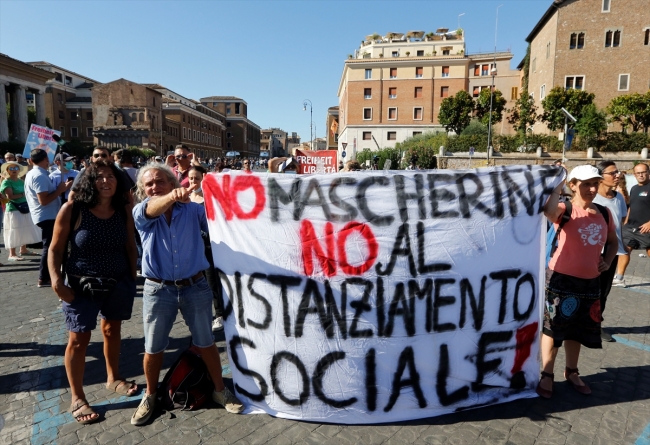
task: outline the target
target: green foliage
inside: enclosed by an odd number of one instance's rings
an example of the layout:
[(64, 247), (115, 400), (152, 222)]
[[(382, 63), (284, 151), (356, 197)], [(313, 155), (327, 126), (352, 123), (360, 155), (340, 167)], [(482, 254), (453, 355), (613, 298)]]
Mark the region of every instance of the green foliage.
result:
[(502, 120), (503, 114), (507, 101), (499, 90), (495, 89), (492, 95), (490, 89), (484, 88), (480, 93), (475, 102), (475, 115), (484, 125), (488, 125), (490, 117), (490, 101), (492, 96), (492, 124), (500, 122)]
[(132, 146), (127, 149), (131, 153), (132, 157), (140, 156), (143, 157), (148, 160), (149, 159), (157, 154), (154, 150), (146, 148), (143, 148), (135, 146)]
[[(395, 170), (400, 169), (401, 151), (396, 148), (384, 148), (377, 151), (373, 151), (367, 148), (356, 154), (356, 160), (363, 165), (368, 160), (370, 161), (370, 165), (372, 165), (374, 156), (379, 157), (378, 166), (379, 169), (383, 169), (386, 160), (391, 159), (391, 170)], [(347, 159), (343, 162), (346, 162), (350, 159)]]
[(487, 148), (487, 134), (475, 134), (473, 135), (469, 135), (453, 136), (448, 138), (448, 142), (446, 146), (446, 151), (451, 152), (469, 152), (470, 147), (474, 147), (477, 152), (485, 152)]
[(650, 126), (650, 90), (645, 94), (634, 93), (632, 94), (619, 96), (612, 99), (606, 109), (611, 116), (611, 121), (620, 123), (624, 129), (631, 127), (632, 131), (636, 132), (643, 128), (646, 132)]
[[(593, 93), (588, 93), (584, 90), (570, 89), (565, 89), (558, 86), (551, 90), (542, 101), (542, 105), (544, 109), (541, 120), (545, 122), (550, 130), (556, 131), (564, 128), (565, 120), (565, 116), (561, 109), (563, 107), (578, 120), (582, 117), (584, 107), (593, 103), (595, 96)], [(569, 120), (568, 123), (569, 128), (574, 128), (574, 123)]]
[(467, 91), (459, 90), (454, 97), (448, 97), (442, 100), (438, 117), (439, 122), (449, 131), (453, 131), (459, 135), (469, 124), (471, 120), (471, 115), (474, 109), (474, 103), (471, 97)]
[(582, 116), (575, 125), (575, 129), (579, 136), (584, 139), (587, 144), (591, 144), (597, 140), (600, 135), (607, 130), (607, 121), (606, 114), (603, 112), (598, 110), (594, 104), (584, 106)]
[(0, 142), (0, 155), (4, 156), (4, 154), (8, 152), (16, 154), (22, 154), (24, 150), (25, 144), (19, 141), (15, 140)]
[(465, 136), (468, 135), (488, 135), (488, 127), (480, 121), (474, 118), (470, 123), (468, 127), (467, 127), (462, 131), (461, 135)]
[(644, 147), (650, 147), (650, 136), (643, 133), (634, 133), (628, 134), (617, 132), (607, 133), (603, 141), (599, 145), (599, 151), (613, 152), (622, 151), (639, 152)]
[(402, 160), (402, 164), (399, 168), (405, 168), (409, 165), (411, 157), (415, 154), (418, 158), (418, 167), (427, 169), (434, 167), (434, 158), (438, 155), (440, 146), (446, 146), (450, 138), (444, 133), (438, 133), (431, 132), (416, 136), (396, 145), (396, 149), (403, 153)]
[[(522, 90), (524, 90), (527, 92), (529, 88), (529, 71), (530, 61), (531, 45), (529, 44), (527, 48), (526, 54), (524, 58), (523, 68), (522, 69), (523, 75)], [(523, 95), (523, 91), (522, 91), (522, 95)]]
[(534, 99), (529, 94), (526, 88), (522, 89), (520, 97), (515, 103), (514, 108), (507, 110), (510, 114), (507, 119), (507, 122), (512, 125), (515, 130), (523, 134), (527, 129), (529, 127), (533, 126), (538, 119), (537, 110)]

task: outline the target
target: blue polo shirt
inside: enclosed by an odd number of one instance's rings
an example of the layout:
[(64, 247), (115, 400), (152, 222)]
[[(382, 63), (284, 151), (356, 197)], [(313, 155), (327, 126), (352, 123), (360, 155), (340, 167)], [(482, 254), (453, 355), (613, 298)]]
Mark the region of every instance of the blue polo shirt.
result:
[(207, 220), (204, 206), (194, 203), (174, 203), (170, 225), (163, 214), (156, 218), (148, 218), (145, 213), (146, 208), (149, 198), (133, 207), (135, 226), (141, 237), (143, 250), (142, 261), (142, 275), (146, 277), (172, 281), (190, 278), (210, 266), (204, 254), (204, 245), (201, 235), (201, 231), (208, 232)]
[(50, 193), (56, 190), (57, 187), (52, 182), (46, 169), (35, 165), (27, 174), (25, 178), (25, 194), (33, 223), (36, 224), (48, 220), (55, 220), (61, 205), (61, 200), (57, 198), (45, 206), (41, 205), (36, 194), (45, 192)]

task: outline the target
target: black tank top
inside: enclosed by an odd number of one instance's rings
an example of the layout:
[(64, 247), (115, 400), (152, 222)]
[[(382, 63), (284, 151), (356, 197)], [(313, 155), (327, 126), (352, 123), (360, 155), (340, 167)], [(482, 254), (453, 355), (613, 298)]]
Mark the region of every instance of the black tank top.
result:
[(67, 273), (71, 275), (82, 276), (119, 278), (128, 272), (128, 264), (126, 250), (127, 237), (125, 215), (117, 210), (109, 219), (101, 219), (96, 217), (87, 206), (81, 205), (81, 224), (72, 234), (71, 250), (67, 265)]

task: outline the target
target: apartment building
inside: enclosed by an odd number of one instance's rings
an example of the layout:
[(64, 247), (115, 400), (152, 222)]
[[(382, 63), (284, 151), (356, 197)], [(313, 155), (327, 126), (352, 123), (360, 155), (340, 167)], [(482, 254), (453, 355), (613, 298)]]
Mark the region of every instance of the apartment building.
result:
[(329, 107), (327, 111), (326, 122), (327, 135), (326, 140), (326, 144), (327, 150), (336, 150), (338, 146), (339, 126), (339, 106)]
[(356, 152), (367, 148), (373, 150), (379, 147), (390, 147), (409, 138), (425, 132), (446, 131), (438, 120), (438, 110), (443, 99), (454, 95), (461, 90), (479, 92), (481, 88), (489, 87), (492, 81), (490, 66), (496, 60), (498, 70), (494, 81), (506, 98), (510, 100), (514, 87), (519, 87), (519, 73), (509, 67), (513, 54), (508, 51), (467, 56), (465, 46), (465, 32), (461, 30), (450, 31), (444, 27), (426, 35), (421, 31), (412, 31), (406, 34), (390, 33), (385, 36), (374, 35), (368, 36), (359, 49), (346, 60), (338, 90), (339, 103), (338, 112), (338, 148), (341, 152), (345, 143), (348, 158), (356, 156)]
[(243, 99), (233, 96), (211, 96), (200, 99), (200, 103), (224, 116), (226, 120), (225, 152), (239, 152), (241, 157), (256, 157), (260, 156), (260, 136), (261, 128), (247, 117), (247, 103)]
[[(600, 108), (606, 107), (613, 97), (626, 94), (647, 92), (650, 87), (650, 6), (647, 0), (554, 0), (526, 39), (531, 47), (529, 69), (529, 91), (541, 111), (541, 100), (554, 87), (582, 89), (595, 94), (595, 103)], [(544, 123), (535, 124), (535, 133), (549, 132)]]
[[(65, 139), (76, 139), (88, 146), (93, 145), (93, 117), (91, 89), (96, 85), (101, 85), (98, 81), (45, 61), (29, 62), (30, 65), (52, 73), (54, 77), (47, 81), (45, 93), (45, 104), (46, 116), (51, 128), (61, 131), (61, 137)], [(30, 106), (33, 100), (28, 93), (27, 101)]]

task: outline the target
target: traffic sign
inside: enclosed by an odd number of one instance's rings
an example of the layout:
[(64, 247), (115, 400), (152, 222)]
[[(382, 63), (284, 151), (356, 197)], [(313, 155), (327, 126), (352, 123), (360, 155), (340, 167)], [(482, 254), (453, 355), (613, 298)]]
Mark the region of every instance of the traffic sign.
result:
[(346, 152), (347, 151), (343, 150), (341, 156), (342, 154), (342, 158), (345, 158), (346, 156)]

